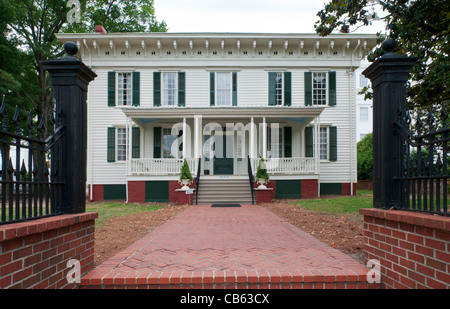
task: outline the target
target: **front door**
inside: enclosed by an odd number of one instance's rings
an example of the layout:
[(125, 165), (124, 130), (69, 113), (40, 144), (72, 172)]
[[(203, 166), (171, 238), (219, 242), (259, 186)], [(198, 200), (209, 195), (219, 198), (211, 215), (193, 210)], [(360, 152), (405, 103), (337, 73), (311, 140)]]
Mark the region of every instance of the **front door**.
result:
[[(214, 175), (232, 175), (234, 170), (233, 147), (234, 140), (232, 135), (225, 134), (225, 129), (222, 136), (219, 135), (214, 138), (216, 138), (214, 148)], [(217, 139), (222, 139), (222, 145), (220, 145), (220, 140)]]

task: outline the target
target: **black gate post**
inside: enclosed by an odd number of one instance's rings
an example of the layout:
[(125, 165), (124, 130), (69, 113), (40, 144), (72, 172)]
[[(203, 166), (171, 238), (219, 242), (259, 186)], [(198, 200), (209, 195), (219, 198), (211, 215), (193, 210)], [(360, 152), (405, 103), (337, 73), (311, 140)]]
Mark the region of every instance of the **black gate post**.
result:
[(56, 142), (58, 146), (52, 148), (52, 163), (51, 170), (52, 176), (57, 174), (58, 181), (63, 183), (62, 190), (54, 199), (64, 214), (72, 214), (85, 212), (86, 185), (87, 131), (87, 111), (86, 102), (88, 85), (97, 75), (74, 56), (78, 51), (77, 45), (72, 42), (68, 42), (63, 45), (67, 55), (57, 60), (44, 62), (44, 68), (49, 72), (53, 88), (55, 109), (54, 122), (55, 127), (61, 130), (61, 138)]
[(373, 189), (374, 207), (388, 209), (392, 207), (397, 208), (403, 208), (402, 191), (402, 183), (398, 180), (399, 174), (402, 169), (404, 153), (401, 152), (404, 147), (405, 140), (400, 134), (396, 134), (395, 126), (398, 116), (399, 111), (406, 111), (406, 82), (409, 78), (409, 74), (411, 67), (415, 65), (417, 59), (395, 54), (392, 52), (395, 47), (395, 40), (389, 39), (381, 44), (385, 54), (369, 66), (362, 74), (371, 80), (373, 92)]

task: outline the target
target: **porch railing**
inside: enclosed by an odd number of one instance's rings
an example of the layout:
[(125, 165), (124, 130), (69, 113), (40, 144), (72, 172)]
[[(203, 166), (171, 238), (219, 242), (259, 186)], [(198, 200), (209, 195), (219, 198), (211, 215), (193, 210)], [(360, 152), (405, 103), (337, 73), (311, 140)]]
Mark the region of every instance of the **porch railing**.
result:
[[(265, 159), (266, 168), (268, 173), (271, 174), (316, 174), (316, 158), (297, 157), (299, 158), (269, 158)], [(260, 158), (255, 158), (251, 159), (252, 169), (254, 172), (259, 163)]]
[[(130, 175), (142, 176), (145, 175), (175, 175), (180, 173), (183, 162), (184, 159), (163, 159), (145, 158), (143, 159), (131, 159), (130, 164), (130, 169), (129, 171)], [(194, 174), (196, 170), (196, 160), (187, 158), (188, 163), (192, 174)]]

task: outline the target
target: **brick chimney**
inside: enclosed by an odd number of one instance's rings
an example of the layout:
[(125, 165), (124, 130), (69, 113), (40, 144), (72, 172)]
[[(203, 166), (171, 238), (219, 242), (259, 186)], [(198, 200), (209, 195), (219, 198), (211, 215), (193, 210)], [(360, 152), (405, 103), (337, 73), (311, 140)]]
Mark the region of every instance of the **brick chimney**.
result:
[(95, 26), (95, 32), (97, 33), (101, 33), (106, 34), (107, 32), (103, 26), (101, 25), (97, 25), (99, 26)]

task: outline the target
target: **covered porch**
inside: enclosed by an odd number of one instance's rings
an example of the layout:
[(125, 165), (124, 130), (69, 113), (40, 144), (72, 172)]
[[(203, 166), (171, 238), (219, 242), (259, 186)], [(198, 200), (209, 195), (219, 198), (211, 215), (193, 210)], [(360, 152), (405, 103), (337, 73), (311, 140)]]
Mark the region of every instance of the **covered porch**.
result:
[(249, 164), (254, 175), (261, 157), (264, 159), (268, 173), (272, 175), (302, 176), (319, 174), (320, 160), (316, 157), (320, 154), (319, 143), (313, 143), (320, 139), (320, 117), (323, 107), (272, 107), (244, 108), (240, 107), (220, 108), (195, 108), (161, 107), (155, 108), (121, 107), (126, 116), (127, 152), (127, 177), (142, 178), (159, 176), (163, 177), (178, 176), (185, 158), (194, 177), (199, 172), (202, 177), (232, 177), (249, 176)]

